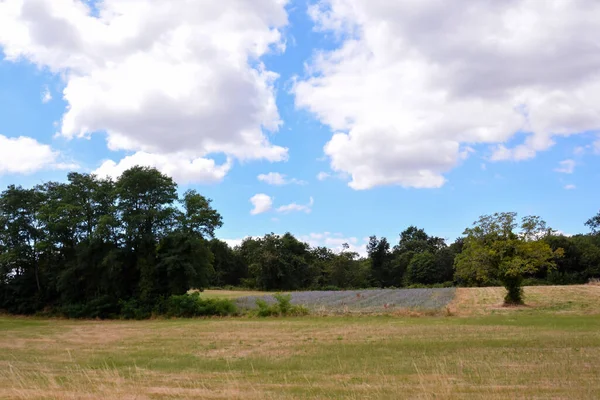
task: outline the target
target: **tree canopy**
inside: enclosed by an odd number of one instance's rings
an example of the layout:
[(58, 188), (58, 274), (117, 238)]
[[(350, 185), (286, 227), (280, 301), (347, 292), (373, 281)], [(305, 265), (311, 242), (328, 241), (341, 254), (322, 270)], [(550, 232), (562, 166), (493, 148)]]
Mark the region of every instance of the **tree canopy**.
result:
[(69, 316), (105, 318), (126, 315), (148, 316), (154, 310), (168, 308), (190, 290), (211, 287), (236, 286), (266, 290), (337, 289), (380, 287), (405, 287), (467, 285), (504, 285), (508, 291), (506, 302), (521, 303), (521, 285), (545, 282), (556, 284), (581, 283), (600, 276), (600, 213), (586, 222), (592, 233), (572, 236), (557, 235), (539, 216), (527, 216), (519, 222), (516, 213), (508, 212), (482, 216), (452, 243), (413, 225), (401, 231), (395, 244), (382, 237), (370, 236), (364, 256), (345, 248), (338, 252), (322, 246), (311, 247), (288, 232), (247, 238), (234, 248), (215, 237), (224, 220), (209, 199), (192, 189), (181, 193), (173, 180), (155, 169), (137, 166), (127, 170), (117, 180), (101, 179), (91, 174), (69, 173), (65, 182), (48, 182), (27, 188), (10, 184), (0, 195), (0, 310), (21, 314), (52, 312)]
[(553, 251), (549, 244), (542, 240), (545, 235), (549, 235), (552, 231), (548, 229), (545, 222), (538, 217), (527, 216), (523, 218), (520, 225), (521, 231), (515, 234), (514, 230), (519, 226), (516, 219), (517, 215), (514, 211), (481, 216), (475, 223), (473, 227), (465, 230), (466, 236), (463, 251), (455, 258), (456, 278), (468, 284), (489, 284), (495, 280), (499, 280), (507, 290), (505, 304), (519, 304), (523, 303), (521, 286), (525, 276), (534, 274), (542, 268), (555, 268), (555, 260), (563, 255), (563, 249), (558, 249)]

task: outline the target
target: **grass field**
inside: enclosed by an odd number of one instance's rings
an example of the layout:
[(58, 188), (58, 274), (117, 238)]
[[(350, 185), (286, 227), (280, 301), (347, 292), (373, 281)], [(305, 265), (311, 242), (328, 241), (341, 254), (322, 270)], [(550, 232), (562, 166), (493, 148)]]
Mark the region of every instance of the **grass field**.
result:
[(156, 399), (160, 398), (235, 399), (389, 399), (406, 398), (429, 399), (498, 399), (519, 398), (594, 399), (600, 397), (600, 287), (585, 286), (526, 288), (526, 294), (531, 303), (530, 307), (501, 309), (502, 289), (459, 289), (451, 306), (456, 317), (395, 317), (390, 315), (368, 316), (283, 318), (277, 319), (236, 318), (197, 320), (99, 321), (44, 320), (0, 316), (0, 398), (13, 399)]

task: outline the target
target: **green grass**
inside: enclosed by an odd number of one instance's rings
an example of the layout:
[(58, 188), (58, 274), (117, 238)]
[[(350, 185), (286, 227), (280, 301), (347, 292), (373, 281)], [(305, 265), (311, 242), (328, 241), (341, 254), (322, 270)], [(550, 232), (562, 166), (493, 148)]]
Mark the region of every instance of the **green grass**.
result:
[[(192, 398), (203, 399), (372, 399), (420, 398), (425, 399), (478, 399), (537, 398), (600, 399), (600, 305), (596, 304), (596, 314), (587, 306), (572, 306), (569, 311), (551, 310), (540, 300), (541, 308), (529, 307), (526, 312), (512, 308), (501, 314), (469, 313), (448, 317), (347, 316), (343, 317), (186, 319), (139, 321), (73, 321), (0, 317), (0, 398), (13, 399), (47, 398), (126, 399)], [(477, 302), (464, 299), (489, 298), (475, 290), (462, 296), (461, 311), (477, 309)], [(581, 288), (572, 287), (573, 299), (588, 304)], [(563, 300), (550, 300), (550, 293), (541, 296), (554, 305), (570, 301), (566, 291)], [(479, 306), (487, 307), (496, 303), (486, 300)]]

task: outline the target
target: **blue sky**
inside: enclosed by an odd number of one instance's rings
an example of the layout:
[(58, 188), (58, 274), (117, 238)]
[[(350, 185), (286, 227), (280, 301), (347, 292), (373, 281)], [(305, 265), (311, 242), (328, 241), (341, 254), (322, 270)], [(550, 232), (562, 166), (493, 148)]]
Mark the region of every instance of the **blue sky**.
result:
[[(48, 180), (64, 180), (68, 169), (115, 177), (132, 162), (152, 165), (174, 176), (182, 189), (194, 188), (212, 199), (226, 222), (217, 236), (233, 241), (270, 232), (291, 232), (312, 243), (338, 247), (344, 240), (360, 251), (368, 235), (386, 236), (395, 244), (398, 234), (410, 224), (425, 228), (427, 232), (453, 240), (481, 214), (508, 211), (542, 216), (552, 227), (566, 233), (585, 232), (584, 222), (598, 211), (600, 172), (600, 86), (598, 49), (592, 45), (600, 30), (587, 16), (600, 11), (597, 4), (581, 0), (545, 8), (525, 1), (483, 6), (473, 1), (471, 13), (459, 13), (434, 1), (403, 0), (393, 4), (363, 0), (290, 1), (262, 0), (252, 5), (242, 0), (228, 0), (213, 4), (182, 2), (157, 10), (140, 0), (136, 10), (114, 0), (95, 2), (92, 10), (79, 0), (7, 1), (0, 3), (0, 155), (0, 186), (14, 183), (29, 186)], [(282, 174), (287, 184), (275, 185), (257, 178), (266, 174)], [(250, 199), (257, 195), (263, 200), (254, 211)], [(544, 49), (548, 42), (554, 45), (553, 53)]]

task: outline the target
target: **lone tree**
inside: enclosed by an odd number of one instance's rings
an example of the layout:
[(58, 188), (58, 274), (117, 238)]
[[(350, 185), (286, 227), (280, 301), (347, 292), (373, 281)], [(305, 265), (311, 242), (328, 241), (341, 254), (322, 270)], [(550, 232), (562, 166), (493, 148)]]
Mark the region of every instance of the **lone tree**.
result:
[(514, 232), (518, 225), (516, 221), (517, 214), (513, 212), (507, 212), (481, 216), (472, 228), (467, 228), (464, 233), (466, 235), (463, 252), (456, 257), (455, 264), (455, 275), (457, 280), (472, 284), (485, 285), (499, 280), (508, 291), (503, 302), (507, 305), (518, 305), (523, 304), (523, 297), (522, 284), (524, 275), (534, 273), (543, 268), (553, 268), (555, 264), (554, 260), (563, 255), (563, 250), (559, 248), (554, 252), (546, 242), (541, 240), (544, 236), (552, 235), (552, 231), (541, 218), (529, 216), (522, 219), (519, 233)]

